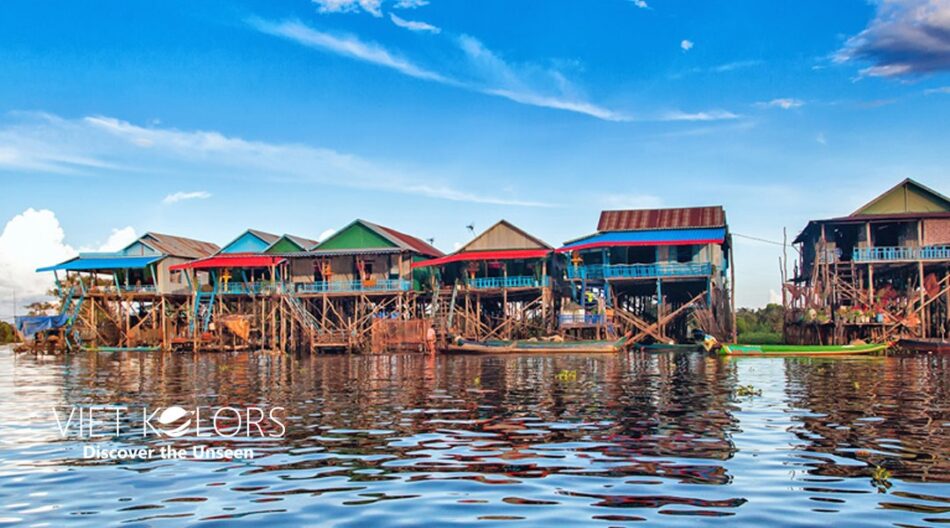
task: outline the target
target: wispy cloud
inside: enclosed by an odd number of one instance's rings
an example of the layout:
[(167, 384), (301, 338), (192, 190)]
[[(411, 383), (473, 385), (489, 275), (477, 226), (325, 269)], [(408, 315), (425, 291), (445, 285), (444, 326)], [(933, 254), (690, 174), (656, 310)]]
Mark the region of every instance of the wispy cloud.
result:
[(381, 18), (382, 14), (381, 8), (382, 0), (312, 0), (318, 7), (318, 11), (322, 13), (352, 13), (364, 11)]
[(424, 6), (429, 4), (428, 0), (398, 0), (394, 5), (395, 8), (404, 9), (413, 9)]
[(711, 67), (709, 71), (717, 73), (724, 73), (758, 66), (764, 64), (764, 61), (757, 59), (751, 59), (749, 60), (743, 60), (726, 63)]
[(682, 52), (686, 52), (692, 49), (695, 45), (693, 41), (686, 39), (685, 39), (680, 42), (680, 48), (684, 51)]
[(861, 75), (884, 77), (915, 75), (950, 70), (950, 0), (885, 0), (877, 3), (877, 11), (875, 17), (863, 31), (847, 40), (844, 46), (835, 54), (834, 60), (839, 63), (857, 60), (873, 64), (861, 70)]
[(221, 178), (242, 178), (255, 181), (265, 178), (271, 181), (319, 184), (389, 193), (408, 194), (451, 201), (518, 206), (549, 206), (553, 204), (462, 188), (434, 172), (421, 168), (407, 171), (376, 163), (358, 156), (315, 146), (252, 141), (211, 131), (145, 127), (108, 116), (93, 116), (77, 119), (66, 119), (48, 114), (23, 114), (20, 123), (0, 123), (0, 144), (19, 153), (12, 161), (0, 157), (0, 174), (7, 171), (63, 174), (63, 156), (88, 160), (83, 165), (67, 164), (68, 173), (81, 176), (112, 175), (131, 171), (180, 175), (192, 174)]
[(711, 110), (713, 111), (695, 112), (672, 111), (662, 115), (660, 120), (669, 121), (712, 121), (738, 119), (740, 116), (731, 112), (723, 110)]
[(207, 199), (211, 197), (211, 193), (204, 191), (200, 191), (186, 192), (181, 191), (166, 195), (162, 201), (165, 204), (174, 204), (183, 201), (201, 199)]
[(925, 95), (944, 94), (950, 94), (950, 86), (945, 86), (941, 87), (923, 90)]
[(393, 54), (379, 44), (365, 42), (354, 36), (339, 36), (313, 29), (297, 21), (271, 22), (256, 18), (249, 21), (252, 26), (263, 33), (291, 40), (306, 46), (319, 49), (358, 60), (393, 69), (408, 76), (449, 84), (456, 84), (444, 76), (421, 67), (408, 60)]
[(396, 26), (417, 32), (427, 32), (437, 34), (441, 32), (441, 29), (428, 23), (420, 21), (414, 21), (406, 20), (390, 12), (390, 19)]
[(643, 9), (648, 9), (649, 7), (648, 3), (644, 0), (631, 0), (632, 3), (637, 7)]
[(805, 105), (805, 102), (799, 99), (791, 98), (777, 98), (769, 101), (756, 103), (756, 106), (763, 108), (780, 108), (784, 110), (788, 110), (801, 107)]
[(823, 132), (819, 132), (815, 138), (818, 143), (822, 145), (827, 145), (827, 140), (826, 136)]
[[(621, 121), (630, 119), (622, 113), (605, 108), (565, 92), (566, 87), (573, 90), (568, 81), (557, 71), (528, 67), (517, 68), (506, 62), (475, 38), (464, 35), (454, 39), (464, 58), (473, 68), (473, 75), (463, 80), (425, 68), (388, 50), (379, 44), (363, 41), (354, 36), (340, 36), (316, 30), (296, 21), (272, 22), (252, 18), (249, 23), (258, 31), (294, 41), (303, 45), (392, 69), (409, 76), (508, 99), (523, 104), (575, 112), (610, 121)], [(539, 86), (538, 77), (546, 77), (547, 84), (553, 86)]]

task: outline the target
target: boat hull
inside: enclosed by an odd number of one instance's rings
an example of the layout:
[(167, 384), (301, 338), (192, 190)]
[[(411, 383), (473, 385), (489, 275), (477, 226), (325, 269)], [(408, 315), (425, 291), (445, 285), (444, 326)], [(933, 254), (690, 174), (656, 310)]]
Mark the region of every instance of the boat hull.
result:
[(901, 339), (897, 345), (901, 348), (909, 351), (918, 352), (945, 353), (950, 353), (950, 341), (935, 339)]
[(889, 344), (841, 345), (816, 346), (798, 345), (758, 345), (724, 344), (719, 351), (720, 355), (733, 356), (841, 356), (871, 354), (884, 351), (888, 348)]
[(625, 339), (614, 341), (590, 341), (556, 342), (534, 341), (474, 341), (459, 339), (447, 346), (447, 351), (462, 353), (497, 354), (527, 353), (536, 354), (563, 353), (614, 353), (622, 351), (625, 347)]

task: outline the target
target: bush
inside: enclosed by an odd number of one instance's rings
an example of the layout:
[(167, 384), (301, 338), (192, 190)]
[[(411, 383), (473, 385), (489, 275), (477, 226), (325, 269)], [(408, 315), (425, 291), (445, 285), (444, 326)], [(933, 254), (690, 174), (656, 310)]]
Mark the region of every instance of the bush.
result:
[(769, 332), (747, 332), (738, 334), (738, 341), (743, 344), (756, 344), (760, 345), (779, 344), (783, 344), (783, 336), (781, 333)]

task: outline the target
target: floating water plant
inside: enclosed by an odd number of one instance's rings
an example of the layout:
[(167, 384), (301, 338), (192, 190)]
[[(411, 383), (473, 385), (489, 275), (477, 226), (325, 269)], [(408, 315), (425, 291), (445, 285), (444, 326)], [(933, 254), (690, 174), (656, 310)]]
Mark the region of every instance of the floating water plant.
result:
[(761, 396), (762, 394), (761, 388), (760, 390), (751, 385), (745, 385), (741, 386), (738, 386), (736, 390), (736, 396), (742, 397)]
[(885, 493), (893, 485), (890, 481), (891, 475), (890, 471), (885, 468), (879, 466), (875, 466), (871, 473), (871, 483), (877, 488), (879, 493)]

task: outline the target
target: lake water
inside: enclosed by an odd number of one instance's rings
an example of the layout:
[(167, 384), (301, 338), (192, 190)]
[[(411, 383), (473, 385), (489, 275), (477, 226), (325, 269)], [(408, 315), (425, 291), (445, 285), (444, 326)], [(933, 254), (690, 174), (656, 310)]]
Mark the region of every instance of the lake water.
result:
[[(34, 357), (0, 349), (0, 521), (13, 524), (59, 526), (64, 523), (149, 525), (234, 524), (371, 526), (465, 524), (535, 525), (794, 526), (939, 526), (950, 521), (950, 356), (907, 356), (840, 359), (717, 358), (695, 353), (486, 357), (401, 355), (288, 357), (262, 353), (178, 354), (86, 353), (64, 357)], [(95, 442), (60, 435), (52, 407), (82, 404), (140, 406), (281, 406), (286, 408), (286, 436), (276, 440), (215, 441), (215, 445), (254, 448), (255, 459), (223, 461), (169, 460), (100, 461), (82, 458), (84, 445), (131, 447), (208, 443), (203, 438), (145, 439), (130, 432)], [(874, 467), (886, 468), (890, 478), (872, 480)]]

